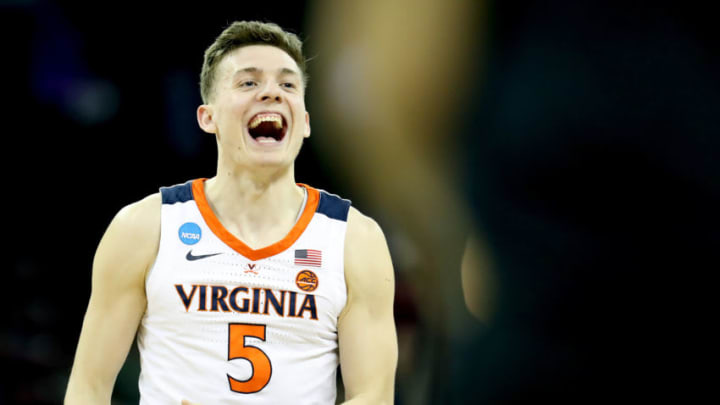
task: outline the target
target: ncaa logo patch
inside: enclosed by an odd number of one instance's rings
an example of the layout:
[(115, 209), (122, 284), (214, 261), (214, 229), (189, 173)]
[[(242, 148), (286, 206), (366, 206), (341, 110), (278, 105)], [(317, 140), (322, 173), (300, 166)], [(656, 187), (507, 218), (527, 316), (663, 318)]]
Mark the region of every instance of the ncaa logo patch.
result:
[(178, 233), (180, 239), (184, 244), (189, 245), (193, 245), (199, 242), (201, 238), (201, 228), (197, 224), (192, 222), (188, 222), (180, 226)]
[(311, 292), (317, 289), (318, 283), (318, 278), (315, 273), (309, 270), (302, 270), (297, 274), (296, 279), (296, 286), (303, 291), (307, 292)]

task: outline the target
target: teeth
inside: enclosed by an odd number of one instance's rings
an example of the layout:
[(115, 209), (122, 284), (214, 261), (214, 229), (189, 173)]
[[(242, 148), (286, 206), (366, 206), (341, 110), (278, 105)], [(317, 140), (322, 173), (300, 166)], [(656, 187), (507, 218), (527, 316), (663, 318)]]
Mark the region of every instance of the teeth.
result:
[(260, 137), (255, 140), (259, 143), (266, 144), (271, 143), (275, 143), (278, 141), (273, 138)]
[(259, 115), (254, 118), (249, 124), (249, 128), (255, 128), (263, 122), (270, 122), (274, 123), (275, 128), (278, 129), (282, 128), (282, 117), (277, 114), (269, 114), (265, 115)]

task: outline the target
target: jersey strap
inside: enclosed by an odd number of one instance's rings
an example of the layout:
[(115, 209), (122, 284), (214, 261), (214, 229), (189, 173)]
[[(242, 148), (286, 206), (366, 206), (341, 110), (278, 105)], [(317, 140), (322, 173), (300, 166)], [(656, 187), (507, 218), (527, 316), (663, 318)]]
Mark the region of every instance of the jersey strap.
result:
[(183, 184), (180, 184), (169, 187), (161, 187), (160, 190), (161, 194), (162, 204), (170, 204), (181, 203), (193, 200), (192, 185), (192, 181), (189, 181)]
[(320, 200), (316, 212), (327, 216), (328, 218), (346, 222), (351, 203), (349, 200), (343, 199), (336, 195), (321, 191), (320, 196)]

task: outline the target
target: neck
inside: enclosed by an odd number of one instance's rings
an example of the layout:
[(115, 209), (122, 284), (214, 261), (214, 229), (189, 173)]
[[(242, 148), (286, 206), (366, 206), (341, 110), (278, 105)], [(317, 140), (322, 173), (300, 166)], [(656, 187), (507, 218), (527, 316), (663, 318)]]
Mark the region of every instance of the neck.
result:
[(293, 227), (303, 201), (304, 191), (295, 183), (293, 167), (291, 166), (283, 170), (261, 173), (244, 170), (226, 171), (218, 170), (217, 176), (205, 182), (205, 191), (206, 197), (213, 211), (225, 228), (249, 246), (255, 248), (267, 246), (283, 238)]

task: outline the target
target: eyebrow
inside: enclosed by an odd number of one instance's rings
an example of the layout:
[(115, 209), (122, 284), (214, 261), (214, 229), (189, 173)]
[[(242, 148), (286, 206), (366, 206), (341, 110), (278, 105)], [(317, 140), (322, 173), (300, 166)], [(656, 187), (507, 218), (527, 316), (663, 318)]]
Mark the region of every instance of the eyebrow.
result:
[[(256, 67), (247, 67), (245, 68), (239, 69), (235, 72), (233, 76), (236, 76), (241, 73), (262, 73), (263, 70)], [(301, 75), (296, 70), (285, 67), (282, 68), (278, 70), (280, 74), (285, 74), (294, 75), (299, 77)]]

